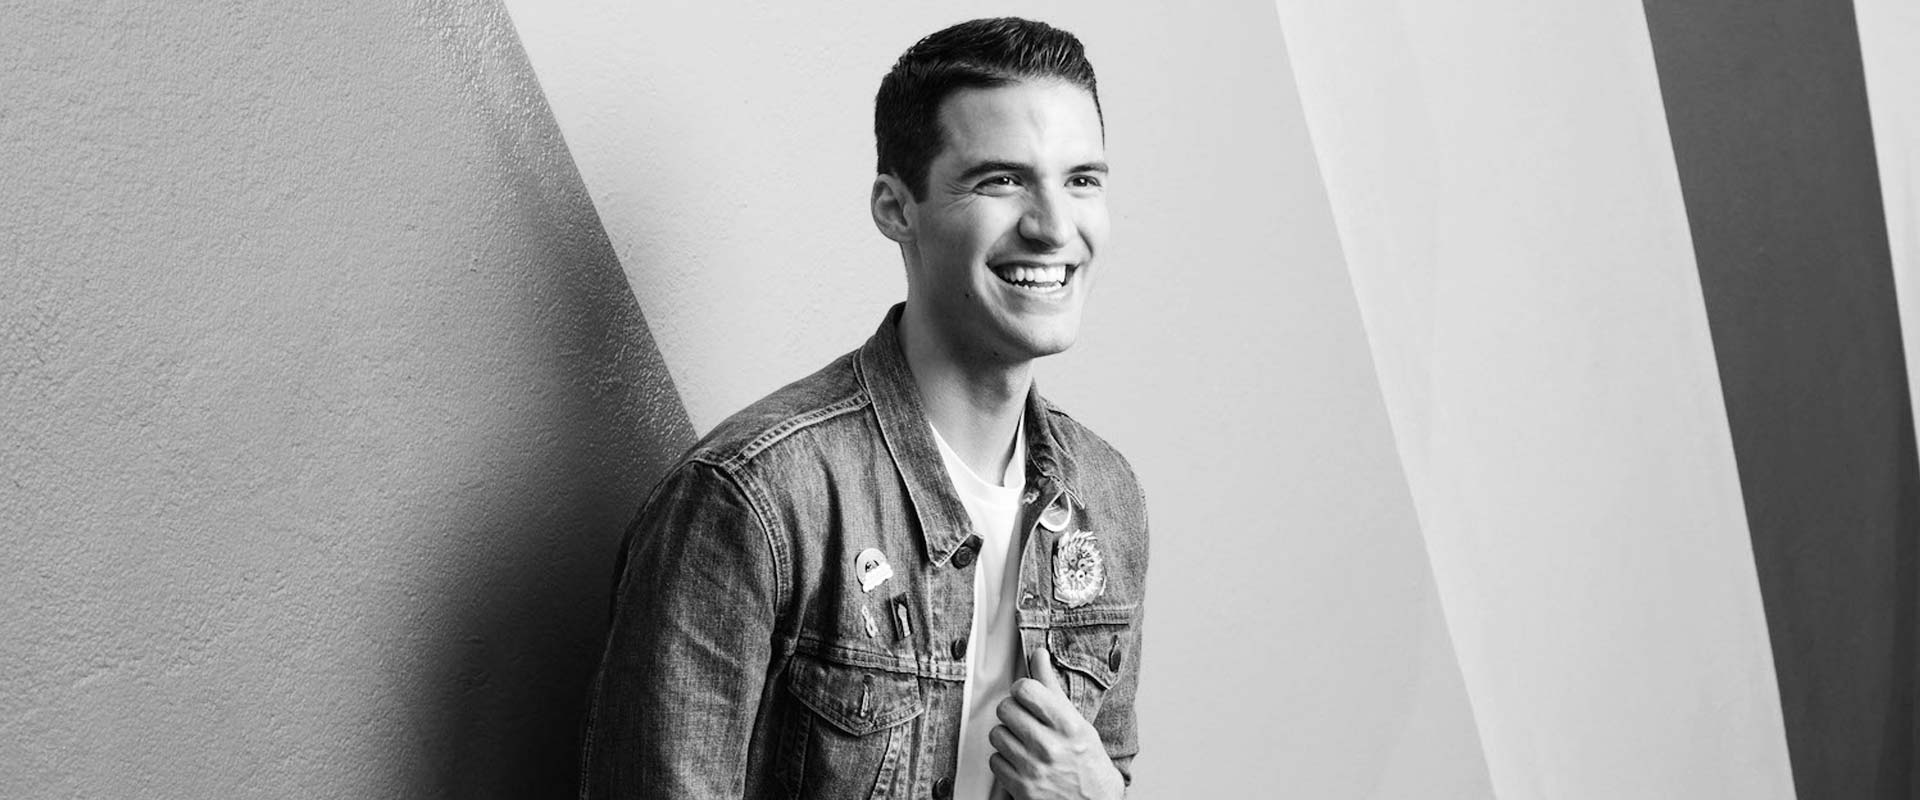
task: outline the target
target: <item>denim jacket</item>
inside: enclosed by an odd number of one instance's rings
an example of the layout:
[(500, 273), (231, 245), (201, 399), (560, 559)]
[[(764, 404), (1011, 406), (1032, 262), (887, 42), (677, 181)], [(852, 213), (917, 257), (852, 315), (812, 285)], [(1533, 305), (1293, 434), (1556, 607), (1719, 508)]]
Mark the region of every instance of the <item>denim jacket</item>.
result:
[[(935, 798), (951, 795), (973, 608), (973, 566), (980, 543), (945, 471), (897, 336), (897, 305), (866, 345), (730, 417), (692, 448), (655, 489), (626, 536), (618, 572), (610, 633), (591, 692), (583, 755), (583, 798)], [(1073, 703), (1097, 729), (1112, 760), (1129, 782), (1137, 742), (1134, 707), (1148, 549), (1144, 498), (1129, 465), (1113, 448), (1033, 392), (1027, 398), (1028, 484), (1017, 525), (1024, 536), (1016, 617), (1023, 653), (1047, 646)]]

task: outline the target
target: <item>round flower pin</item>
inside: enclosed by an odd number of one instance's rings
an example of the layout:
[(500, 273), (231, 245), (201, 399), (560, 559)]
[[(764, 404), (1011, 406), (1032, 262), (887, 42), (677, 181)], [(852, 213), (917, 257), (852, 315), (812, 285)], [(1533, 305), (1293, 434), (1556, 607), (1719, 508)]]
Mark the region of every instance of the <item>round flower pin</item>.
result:
[(1097, 545), (1097, 537), (1092, 530), (1080, 530), (1062, 535), (1055, 543), (1053, 557), (1055, 598), (1069, 607), (1085, 605), (1103, 592), (1105, 579), (1103, 557)]

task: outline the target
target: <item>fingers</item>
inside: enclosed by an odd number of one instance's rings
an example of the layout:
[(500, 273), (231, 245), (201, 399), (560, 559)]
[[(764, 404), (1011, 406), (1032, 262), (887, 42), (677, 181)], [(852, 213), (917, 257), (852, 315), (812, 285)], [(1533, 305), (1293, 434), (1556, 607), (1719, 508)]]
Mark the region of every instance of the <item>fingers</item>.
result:
[(1053, 666), (1049, 650), (1043, 646), (1032, 651), (1029, 655), (1029, 676), (1043, 685), (1053, 689), (1064, 695), (1065, 691), (1064, 683)]
[(1003, 754), (1016, 763), (1026, 763), (1035, 760), (1037, 742), (1022, 738), (1006, 725), (995, 726), (989, 733), (988, 740), (994, 751)]
[(1017, 782), (1019, 778), (1017, 770), (1011, 761), (1003, 754), (997, 752), (990, 755), (988, 763), (989, 769), (994, 777), (993, 789), (995, 797), (1012, 796), (1007, 787)]
[[(1049, 687), (1034, 679), (1019, 679), (1011, 686), (1010, 697), (1002, 703), (1017, 705), (1046, 726), (1064, 732), (1070, 732), (1076, 723), (1082, 722), (1080, 714), (1061, 689)], [(1022, 732), (1015, 726), (1016, 733)]]
[[(1017, 690), (1014, 696), (1003, 700), (996, 706), (996, 716), (1008, 734), (1031, 750), (1031, 746), (1044, 742), (1051, 733), (1052, 726), (1047, 718), (1038, 714), (1018, 699)], [(1037, 689), (1030, 681), (1022, 681)], [(994, 735), (991, 730), (989, 735), (990, 741)]]

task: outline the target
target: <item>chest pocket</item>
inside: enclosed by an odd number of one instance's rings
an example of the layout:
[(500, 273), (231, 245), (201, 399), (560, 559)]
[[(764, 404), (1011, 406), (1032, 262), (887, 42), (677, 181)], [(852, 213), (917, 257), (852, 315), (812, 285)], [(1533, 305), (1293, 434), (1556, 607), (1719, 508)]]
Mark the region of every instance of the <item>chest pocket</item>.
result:
[(781, 737), (780, 763), (781, 783), (795, 798), (886, 798), (906, 796), (903, 787), (910, 783), (911, 721), (925, 713), (925, 691), (915, 676), (845, 665), (803, 654), (795, 654), (789, 664), (788, 691), (796, 705), (789, 710)]
[(1064, 681), (1067, 694), (1081, 714), (1089, 721), (1097, 720), (1102, 698), (1118, 679), (1136, 666), (1130, 662), (1138, 652), (1135, 642), (1137, 632), (1131, 621), (1134, 614), (1131, 608), (1088, 610), (1078, 616), (1059, 620), (1047, 634), (1048, 649)]

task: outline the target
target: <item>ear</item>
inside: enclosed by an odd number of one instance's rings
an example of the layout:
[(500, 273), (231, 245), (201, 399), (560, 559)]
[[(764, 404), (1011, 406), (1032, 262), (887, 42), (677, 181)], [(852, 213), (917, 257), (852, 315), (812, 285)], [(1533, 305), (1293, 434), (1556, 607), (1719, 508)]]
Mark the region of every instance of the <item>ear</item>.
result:
[(877, 229), (890, 240), (903, 244), (910, 243), (914, 239), (913, 212), (915, 202), (907, 186), (898, 178), (889, 174), (882, 174), (875, 177), (870, 198), (870, 211)]

